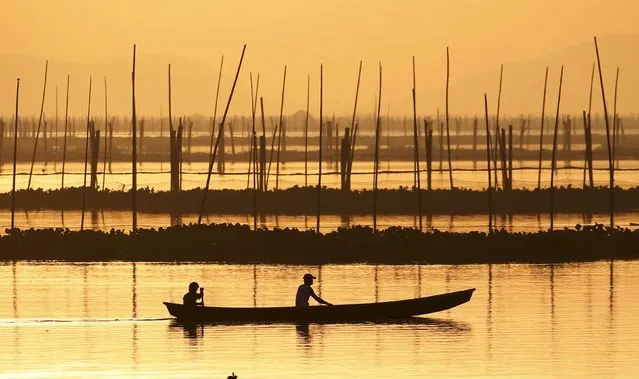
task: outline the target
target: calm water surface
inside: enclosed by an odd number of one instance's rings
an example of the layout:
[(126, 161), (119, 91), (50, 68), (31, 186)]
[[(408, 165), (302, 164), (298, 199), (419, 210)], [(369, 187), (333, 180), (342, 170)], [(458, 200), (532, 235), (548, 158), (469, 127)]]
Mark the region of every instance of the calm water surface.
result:
[[(0, 365), (0, 377), (170, 377), (225, 377), (234, 371), (242, 378), (316, 378), (355, 377), (406, 378), (480, 376), (579, 377), (634, 376), (639, 350), (639, 262), (618, 262), (559, 265), (380, 266), (361, 265), (291, 266), (192, 264), (113, 263), (77, 264), (19, 262), (0, 264)], [(189, 281), (196, 280), (206, 288), (206, 303), (233, 306), (270, 306), (291, 304), (302, 274), (308, 271), (319, 277), (314, 288), (333, 303), (354, 303), (410, 298), (473, 287), (478, 288), (470, 303), (411, 323), (311, 325), (307, 328), (289, 324), (210, 325), (190, 330), (177, 325), (168, 316), (161, 301), (179, 301)]]

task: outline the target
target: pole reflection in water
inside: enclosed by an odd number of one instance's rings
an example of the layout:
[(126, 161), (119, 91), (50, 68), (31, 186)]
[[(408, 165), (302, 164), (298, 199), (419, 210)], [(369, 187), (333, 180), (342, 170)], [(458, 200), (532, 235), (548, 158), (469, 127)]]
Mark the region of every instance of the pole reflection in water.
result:
[(378, 269), (378, 265), (375, 265), (374, 268), (374, 274), (375, 294), (375, 303), (378, 303), (379, 301), (379, 286)]
[(487, 310), (487, 350), (488, 360), (492, 362), (492, 326), (493, 328), (492, 321), (492, 266), (490, 263), (488, 266), (488, 287)]
[(257, 307), (257, 265), (254, 264), (253, 267), (253, 306), (254, 308)]
[(132, 261), (132, 286), (131, 290), (132, 302), (132, 316), (133, 320), (132, 325), (132, 357), (135, 364), (139, 363), (138, 362), (138, 344), (137, 329), (138, 327), (136, 319), (137, 319), (137, 280), (136, 263)]

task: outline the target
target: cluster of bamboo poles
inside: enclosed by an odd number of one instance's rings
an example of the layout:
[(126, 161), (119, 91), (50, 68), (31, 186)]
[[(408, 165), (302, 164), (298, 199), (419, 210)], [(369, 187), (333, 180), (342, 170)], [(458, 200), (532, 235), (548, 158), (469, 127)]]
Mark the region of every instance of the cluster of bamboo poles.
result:
[[(253, 189), (254, 227), (257, 229), (258, 193), (268, 190), (273, 155), (276, 151), (275, 188), (279, 190), (280, 156), (286, 131), (284, 113), (287, 67), (284, 65), (279, 118), (271, 138), (270, 156), (267, 165), (266, 134), (263, 97), (259, 97), (259, 73), (254, 87), (252, 73), (250, 74), (251, 90), (251, 125), (247, 186)], [(350, 129), (345, 127), (343, 138), (339, 142), (339, 129), (334, 120), (327, 123), (329, 129), (324, 137), (323, 90), (323, 65), (320, 65), (319, 144), (317, 195), (317, 233), (320, 229), (323, 148), (323, 138), (330, 140), (335, 129), (335, 151), (339, 150), (339, 166), (342, 191), (350, 191), (355, 147), (359, 126), (356, 120), (362, 65), (360, 60)], [(488, 117), (488, 100), (485, 94), (486, 149), (488, 181), (489, 229), (492, 229), (492, 190), (499, 187), (499, 170), (502, 177), (502, 188), (506, 191), (512, 190), (513, 127), (500, 128), (499, 120), (503, 69), (501, 65), (496, 119), (492, 138)], [(211, 137), (209, 165), (198, 220), (200, 224), (205, 211), (212, 171), (217, 156), (219, 172), (224, 172), (224, 130), (228, 112), (240, 72), (246, 49), (244, 45), (228, 100), (220, 124), (216, 124), (218, 100), (224, 57), (221, 60), (216, 93)], [(83, 229), (87, 187), (87, 165), (90, 164), (90, 188), (98, 188), (99, 141), (101, 134), (91, 119), (91, 94), (92, 80), (90, 77), (86, 126), (84, 179), (82, 195), (82, 210), (81, 229)], [(169, 101), (169, 126), (171, 177), (171, 192), (179, 192), (182, 185), (183, 141), (184, 127), (181, 119), (176, 129), (173, 125), (171, 85), (171, 64), (168, 68)], [(616, 94), (619, 69), (616, 77), (612, 141), (605, 98), (598, 46), (595, 38), (596, 53), (602, 92), (610, 169), (610, 224), (614, 227), (614, 152), (617, 142)], [(417, 214), (421, 231), (423, 202), (422, 196), (419, 141), (420, 136), (416, 105), (416, 73), (414, 56), (412, 64), (413, 84), (412, 92), (413, 110), (414, 181)], [(137, 211), (136, 206), (138, 150), (137, 138), (138, 134), (135, 97), (135, 78), (136, 46), (133, 45), (131, 142), (132, 154), (132, 230), (137, 231)], [(377, 230), (377, 220), (382, 88), (382, 66), (379, 62), (379, 81), (375, 117), (375, 141), (373, 183), (373, 228)], [(446, 53), (446, 93), (444, 122), (436, 121), (439, 130), (440, 164), (442, 159), (444, 131), (445, 127), (450, 188), (454, 188), (450, 141), (449, 95), (450, 56), (448, 47)], [(584, 187), (588, 171), (590, 187), (593, 187), (591, 112), (594, 69), (593, 65), (588, 112), (583, 111), (584, 132), (586, 143), (584, 174)], [(551, 230), (554, 222), (554, 174), (556, 170), (557, 137), (563, 73), (562, 65), (560, 76), (559, 90), (553, 137), (550, 186), (550, 200)], [(424, 146), (426, 166), (427, 190), (431, 190), (433, 147), (433, 121), (424, 118)], [(102, 185), (104, 189), (107, 155), (107, 151), (112, 151), (113, 123), (108, 124), (107, 81), (104, 77), (105, 99), (104, 152)], [(40, 129), (42, 124), (47, 81), (48, 61), (45, 66), (42, 101), (27, 188), (30, 188)], [(538, 187), (541, 187), (542, 151), (548, 72), (546, 67), (541, 115)], [(309, 75), (307, 86), (307, 102), (305, 130), (305, 185), (308, 186), (308, 142), (310, 83)], [(66, 100), (62, 157), (62, 188), (64, 184), (68, 113), (69, 76), (67, 76)], [(12, 200), (12, 229), (14, 225), (17, 138), (14, 138), (14, 150)], [(20, 82), (18, 78), (16, 90), (16, 114), (14, 120), (14, 137), (18, 132)], [(257, 105), (258, 96), (260, 100), (262, 132), (258, 138), (256, 127)], [(187, 147), (190, 144), (193, 122), (185, 120), (187, 127)], [(473, 123), (473, 150), (476, 146), (478, 122), (476, 118)], [(564, 134), (569, 136), (571, 128), (570, 120), (564, 120)], [(144, 122), (140, 120), (140, 150), (142, 143)], [(106, 133), (110, 134), (111, 150), (107, 142)], [(4, 124), (0, 122), (0, 134), (4, 133)], [(57, 126), (57, 92), (56, 88), (56, 130)], [(217, 125), (218, 129), (217, 139), (213, 133)], [(570, 141), (565, 139), (564, 146), (570, 146)], [(525, 120), (521, 129), (522, 136), (525, 129)], [(228, 125), (232, 136), (232, 125)], [(460, 125), (457, 120), (458, 135)]]

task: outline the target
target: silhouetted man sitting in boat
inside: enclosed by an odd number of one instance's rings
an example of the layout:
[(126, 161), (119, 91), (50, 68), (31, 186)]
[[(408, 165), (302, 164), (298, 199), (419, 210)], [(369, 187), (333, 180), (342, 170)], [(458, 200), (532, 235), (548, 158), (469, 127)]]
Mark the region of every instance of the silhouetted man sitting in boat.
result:
[[(191, 307), (201, 306), (203, 305), (203, 288), (201, 288), (199, 293), (196, 293), (200, 285), (196, 282), (192, 282), (189, 286), (189, 291), (183, 297), (183, 305)], [(198, 299), (202, 299), (200, 302), (197, 302)]]
[(296, 307), (309, 307), (309, 298), (313, 297), (318, 303), (328, 305), (333, 305), (328, 302), (317, 296), (312, 288), (313, 281), (316, 277), (308, 273), (303, 276), (304, 283), (298, 287), (295, 303)]

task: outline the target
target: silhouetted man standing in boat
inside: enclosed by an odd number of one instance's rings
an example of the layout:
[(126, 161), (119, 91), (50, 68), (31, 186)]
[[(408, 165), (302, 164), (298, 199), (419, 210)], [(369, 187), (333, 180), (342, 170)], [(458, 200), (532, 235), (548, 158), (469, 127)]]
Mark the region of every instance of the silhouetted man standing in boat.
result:
[(313, 279), (317, 278), (308, 273), (303, 276), (304, 283), (298, 287), (295, 303), (296, 307), (309, 307), (309, 298), (313, 297), (318, 303), (328, 305), (332, 305), (332, 304), (324, 300), (315, 294), (314, 290), (312, 289)]
[[(196, 293), (200, 285), (196, 282), (192, 282), (189, 286), (189, 291), (183, 297), (183, 305), (190, 306), (194, 307), (203, 305), (203, 288), (201, 288), (199, 293)], [(202, 299), (198, 304), (197, 300), (199, 299)]]

